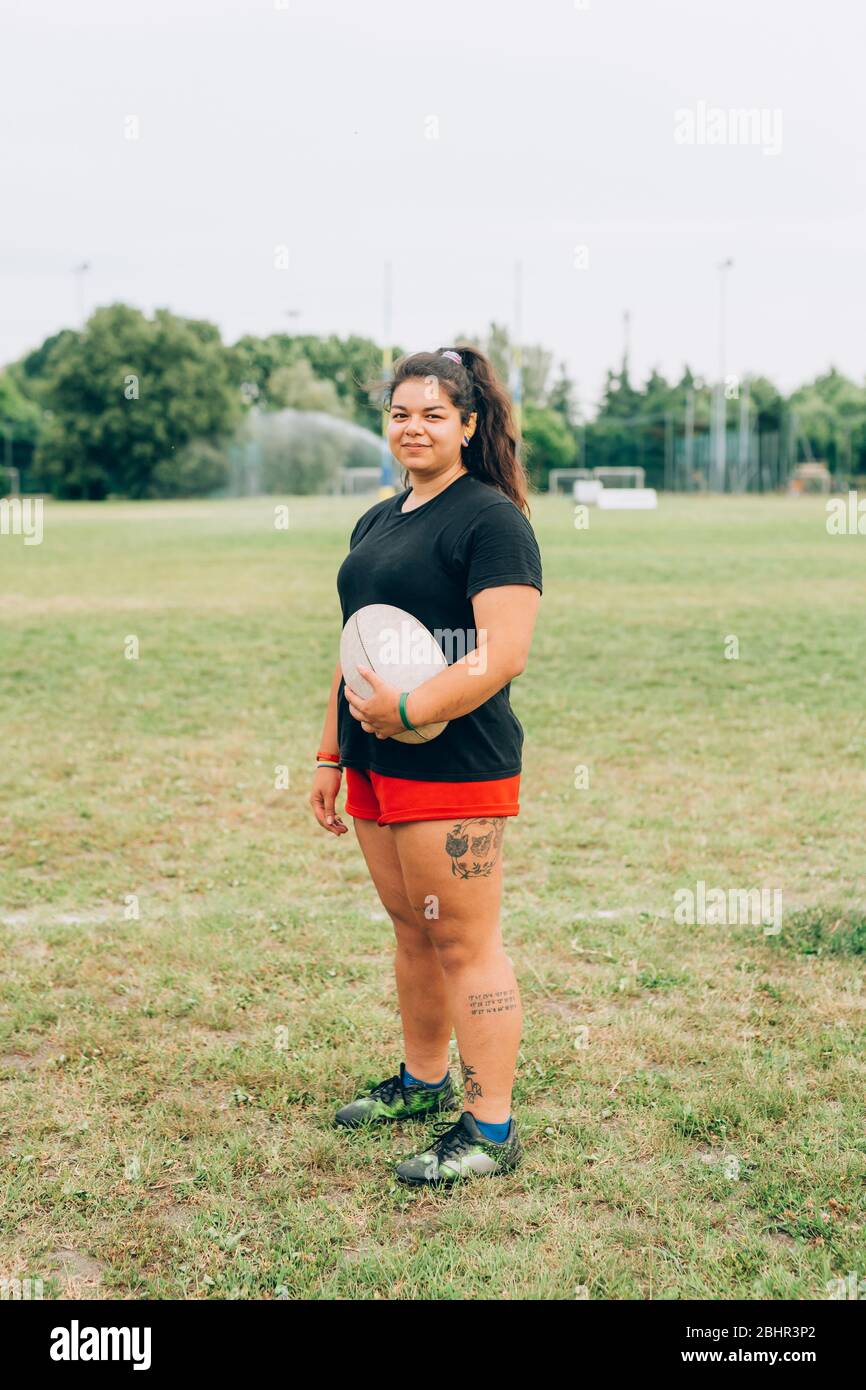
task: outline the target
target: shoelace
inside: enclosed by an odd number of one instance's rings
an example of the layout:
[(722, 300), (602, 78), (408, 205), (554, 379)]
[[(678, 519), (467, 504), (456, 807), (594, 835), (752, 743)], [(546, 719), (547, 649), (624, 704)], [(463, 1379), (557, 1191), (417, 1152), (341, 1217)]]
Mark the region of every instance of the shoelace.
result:
[(453, 1122), (446, 1121), (434, 1123), (432, 1127), (434, 1133), (441, 1136), (430, 1145), (430, 1150), (435, 1153), (439, 1160), (447, 1159), (461, 1150), (470, 1146), (472, 1141), (461, 1121)]
[(370, 1088), (357, 1098), (373, 1097), (381, 1099), (385, 1104), (391, 1104), (398, 1093), (402, 1094), (401, 1080), (399, 1074), (397, 1074), (377, 1084), (371, 1081), (365, 1083)]

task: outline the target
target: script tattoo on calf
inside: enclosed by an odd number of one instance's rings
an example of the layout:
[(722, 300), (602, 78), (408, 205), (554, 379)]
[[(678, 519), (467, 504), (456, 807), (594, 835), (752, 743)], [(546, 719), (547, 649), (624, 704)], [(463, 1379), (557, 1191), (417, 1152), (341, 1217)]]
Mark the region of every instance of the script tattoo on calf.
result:
[(465, 1099), (468, 1101), (473, 1101), (479, 1098), (483, 1097), (483, 1091), (479, 1083), (474, 1079), (476, 1074), (476, 1069), (470, 1066), (464, 1062), (461, 1055), (460, 1062), (463, 1080)]
[(514, 1011), (517, 1007), (516, 989), (510, 988), (498, 991), (470, 994), (468, 998), (469, 1007), (471, 1016), (479, 1016), (485, 1014), (498, 1014), (503, 1012)]
[(445, 848), (451, 859), (451, 875), (465, 880), (485, 876), (489, 877), (495, 865), (504, 837), (505, 817), (487, 818), (472, 818), (456, 823), (446, 836)]

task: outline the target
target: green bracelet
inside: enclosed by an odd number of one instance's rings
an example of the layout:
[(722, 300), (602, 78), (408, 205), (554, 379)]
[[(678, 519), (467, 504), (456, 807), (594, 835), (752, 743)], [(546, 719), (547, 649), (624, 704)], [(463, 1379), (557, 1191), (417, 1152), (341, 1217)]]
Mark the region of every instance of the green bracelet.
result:
[(406, 703), (410, 692), (406, 691), (401, 694), (399, 704), (399, 710), (401, 718), (405, 728), (417, 732), (414, 725), (409, 721), (406, 709)]

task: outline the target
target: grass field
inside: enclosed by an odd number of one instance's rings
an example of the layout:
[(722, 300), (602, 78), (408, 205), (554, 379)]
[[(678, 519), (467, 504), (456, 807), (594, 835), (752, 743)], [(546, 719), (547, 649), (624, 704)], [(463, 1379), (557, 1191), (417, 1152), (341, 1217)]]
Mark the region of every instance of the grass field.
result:
[[(520, 816), (506, 828), (503, 932), (521, 984), (526, 1021), (513, 1103), (527, 1157), (515, 1174), (441, 1194), (399, 1188), (389, 1171), (428, 1131), (404, 1125), (362, 1135), (334, 1131), (332, 1113), (366, 1079), (394, 1072), (403, 1053), (392, 971), (392, 934), (352, 833), (337, 840), (319, 830), (306, 802), (341, 625), (334, 578), (363, 500), (291, 499), (289, 530), (274, 529), (273, 501), (46, 506), (43, 545), (0, 535), (0, 623), (3, 756), (0, 766), (0, 1092), (3, 1180), (1, 1277), (42, 1278), (46, 1298), (825, 1299), (828, 1279), (866, 1276), (864, 965), (866, 946), (866, 538), (827, 536), (821, 500), (668, 498), (654, 514), (593, 513), (588, 531), (574, 530), (568, 500), (543, 497), (532, 504), (546, 585), (529, 666), (511, 693), (526, 734)], [(724, 889), (762, 887), (783, 892), (782, 932), (766, 936), (760, 924), (679, 926), (674, 894), (701, 881)], [(285, 765), (290, 787), (276, 790), (274, 769)]]

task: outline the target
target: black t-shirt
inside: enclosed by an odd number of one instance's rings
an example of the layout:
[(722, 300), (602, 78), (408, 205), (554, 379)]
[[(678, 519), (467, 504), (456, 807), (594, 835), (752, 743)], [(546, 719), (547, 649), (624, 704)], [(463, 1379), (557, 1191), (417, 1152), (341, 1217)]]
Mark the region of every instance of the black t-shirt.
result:
[[(429, 500), (406, 513), (399, 511), (412, 489), (379, 502), (362, 515), (351, 534), (349, 552), (338, 571), (337, 582), (344, 626), (353, 613), (368, 604), (391, 604), (412, 614), (431, 632), (442, 647), (449, 665), (477, 647), (472, 595), (486, 588), (512, 584), (528, 584), (542, 591), (541, 557), (532, 527), (522, 511), (506, 494), (466, 472)], [(427, 744), (407, 744), (365, 732), (350, 710), (341, 679), (338, 692), (339, 751), (342, 764), (391, 776), (429, 781), (478, 781), (504, 779), (520, 772), (524, 729), (509, 705), (510, 682), (476, 709), (451, 721), (440, 735)], [(463, 649), (442, 635), (463, 633)]]

